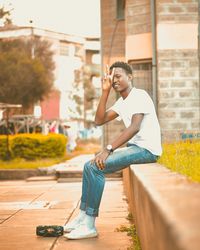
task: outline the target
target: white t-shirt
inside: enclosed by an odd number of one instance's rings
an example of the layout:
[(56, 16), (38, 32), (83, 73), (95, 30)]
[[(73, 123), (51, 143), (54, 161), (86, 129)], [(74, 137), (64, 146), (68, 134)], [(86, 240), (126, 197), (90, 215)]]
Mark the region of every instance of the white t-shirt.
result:
[(123, 121), (126, 127), (130, 127), (132, 117), (134, 114), (143, 113), (144, 115), (140, 128), (139, 132), (129, 140), (129, 143), (135, 144), (150, 151), (155, 155), (159, 156), (162, 154), (161, 139), (161, 135), (159, 123), (157, 117), (152, 99), (150, 97), (147, 92), (141, 89), (133, 88), (127, 97), (124, 100), (121, 96), (116, 102), (110, 109), (116, 112)]

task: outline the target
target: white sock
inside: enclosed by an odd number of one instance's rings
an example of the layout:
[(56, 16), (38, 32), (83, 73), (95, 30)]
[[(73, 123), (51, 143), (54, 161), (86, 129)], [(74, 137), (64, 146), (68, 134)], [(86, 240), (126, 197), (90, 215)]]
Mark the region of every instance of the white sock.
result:
[(85, 218), (86, 214), (86, 212), (82, 210), (80, 210), (79, 213), (76, 218), (80, 220), (83, 220)]
[(96, 217), (87, 215), (86, 213), (85, 215), (83, 223), (87, 226), (87, 227), (91, 229), (95, 227), (95, 221)]
[(84, 219), (86, 215), (85, 211), (81, 210), (80, 210), (77, 216), (69, 222), (68, 221), (67, 225), (75, 224), (73, 223), (78, 223), (84, 220)]

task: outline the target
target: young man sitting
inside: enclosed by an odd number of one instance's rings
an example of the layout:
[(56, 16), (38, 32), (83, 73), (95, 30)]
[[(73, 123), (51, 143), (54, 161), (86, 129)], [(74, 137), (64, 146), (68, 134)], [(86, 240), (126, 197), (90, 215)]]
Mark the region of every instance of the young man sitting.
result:
[[(65, 233), (65, 237), (69, 239), (78, 239), (96, 237), (98, 234), (95, 225), (95, 219), (99, 213), (99, 208), (104, 188), (106, 174), (115, 172), (123, 169), (132, 164), (148, 163), (155, 162), (162, 152), (160, 128), (153, 102), (149, 95), (144, 90), (138, 89), (132, 86), (132, 69), (127, 63), (121, 62), (115, 62), (107, 71), (102, 81), (102, 93), (96, 113), (95, 120), (96, 125), (102, 125), (118, 117), (122, 119), (125, 125), (125, 129), (93, 159), (85, 164), (83, 173), (82, 190), (80, 209), (78, 216), (73, 220), (64, 226)], [(121, 97), (117, 100), (113, 106), (106, 110), (106, 104), (112, 87)], [(124, 144), (128, 146), (117, 150), (115, 150)]]

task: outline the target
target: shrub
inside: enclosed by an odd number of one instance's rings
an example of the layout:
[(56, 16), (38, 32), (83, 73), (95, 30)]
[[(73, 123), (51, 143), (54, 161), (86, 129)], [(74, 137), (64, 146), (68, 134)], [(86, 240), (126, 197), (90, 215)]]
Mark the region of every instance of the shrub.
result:
[[(56, 134), (43, 135), (41, 134), (17, 134), (19, 135), (9, 136), (10, 148), (11, 154), (13, 158), (22, 158), (30, 160), (45, 158), (53, 158), (57, 157), (64, 156), (66, 149), (66, 138), (64, 135)], [(3, 141), (6, 140), (2, 137), (1, 139), (3, 151), (2, 152), (6, 151), (6, 143)], [(0, 156), (2, 159), (6, 158), (4, 157), (5, 153), (2, 153), (2, 158), (0, 154)]]
[(1, 136), (0, 139), (0, 159), (4, 159), (2, 160), (6, 159), (7, 149), (7, 140), (6, 136)]

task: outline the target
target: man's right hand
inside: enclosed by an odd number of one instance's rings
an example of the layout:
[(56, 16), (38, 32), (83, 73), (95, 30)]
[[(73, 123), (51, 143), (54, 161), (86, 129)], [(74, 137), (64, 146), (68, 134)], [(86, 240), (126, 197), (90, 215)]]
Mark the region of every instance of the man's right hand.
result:
[(106, 70), (106, 74), (105, 74), (103, 79), (102, 80), (102, 94), (100, 98), (99, 104), (98, 104), (96, 113), (95, 118), (95, 124), (98, 126), (102, 125), (107, 122), (114, 119), (118, 116), (118, 114), (112, 110), (110, 110), (106, 111), (106, 105), (107, 101), (114, 78), (114, 76), (115, 68), (112, 69), (112, 72), (109, 72), (109, 69), (107, 65)]
[(109, 92), (112, 86), (113, 79), (115, 70), (115, 68), (113, 68), (111, 74), (110, 74), (108, 65), (106, 65), (106, 73), (105, 73), (103, 78), (102, 79), (102, 91), (107, 91)]

